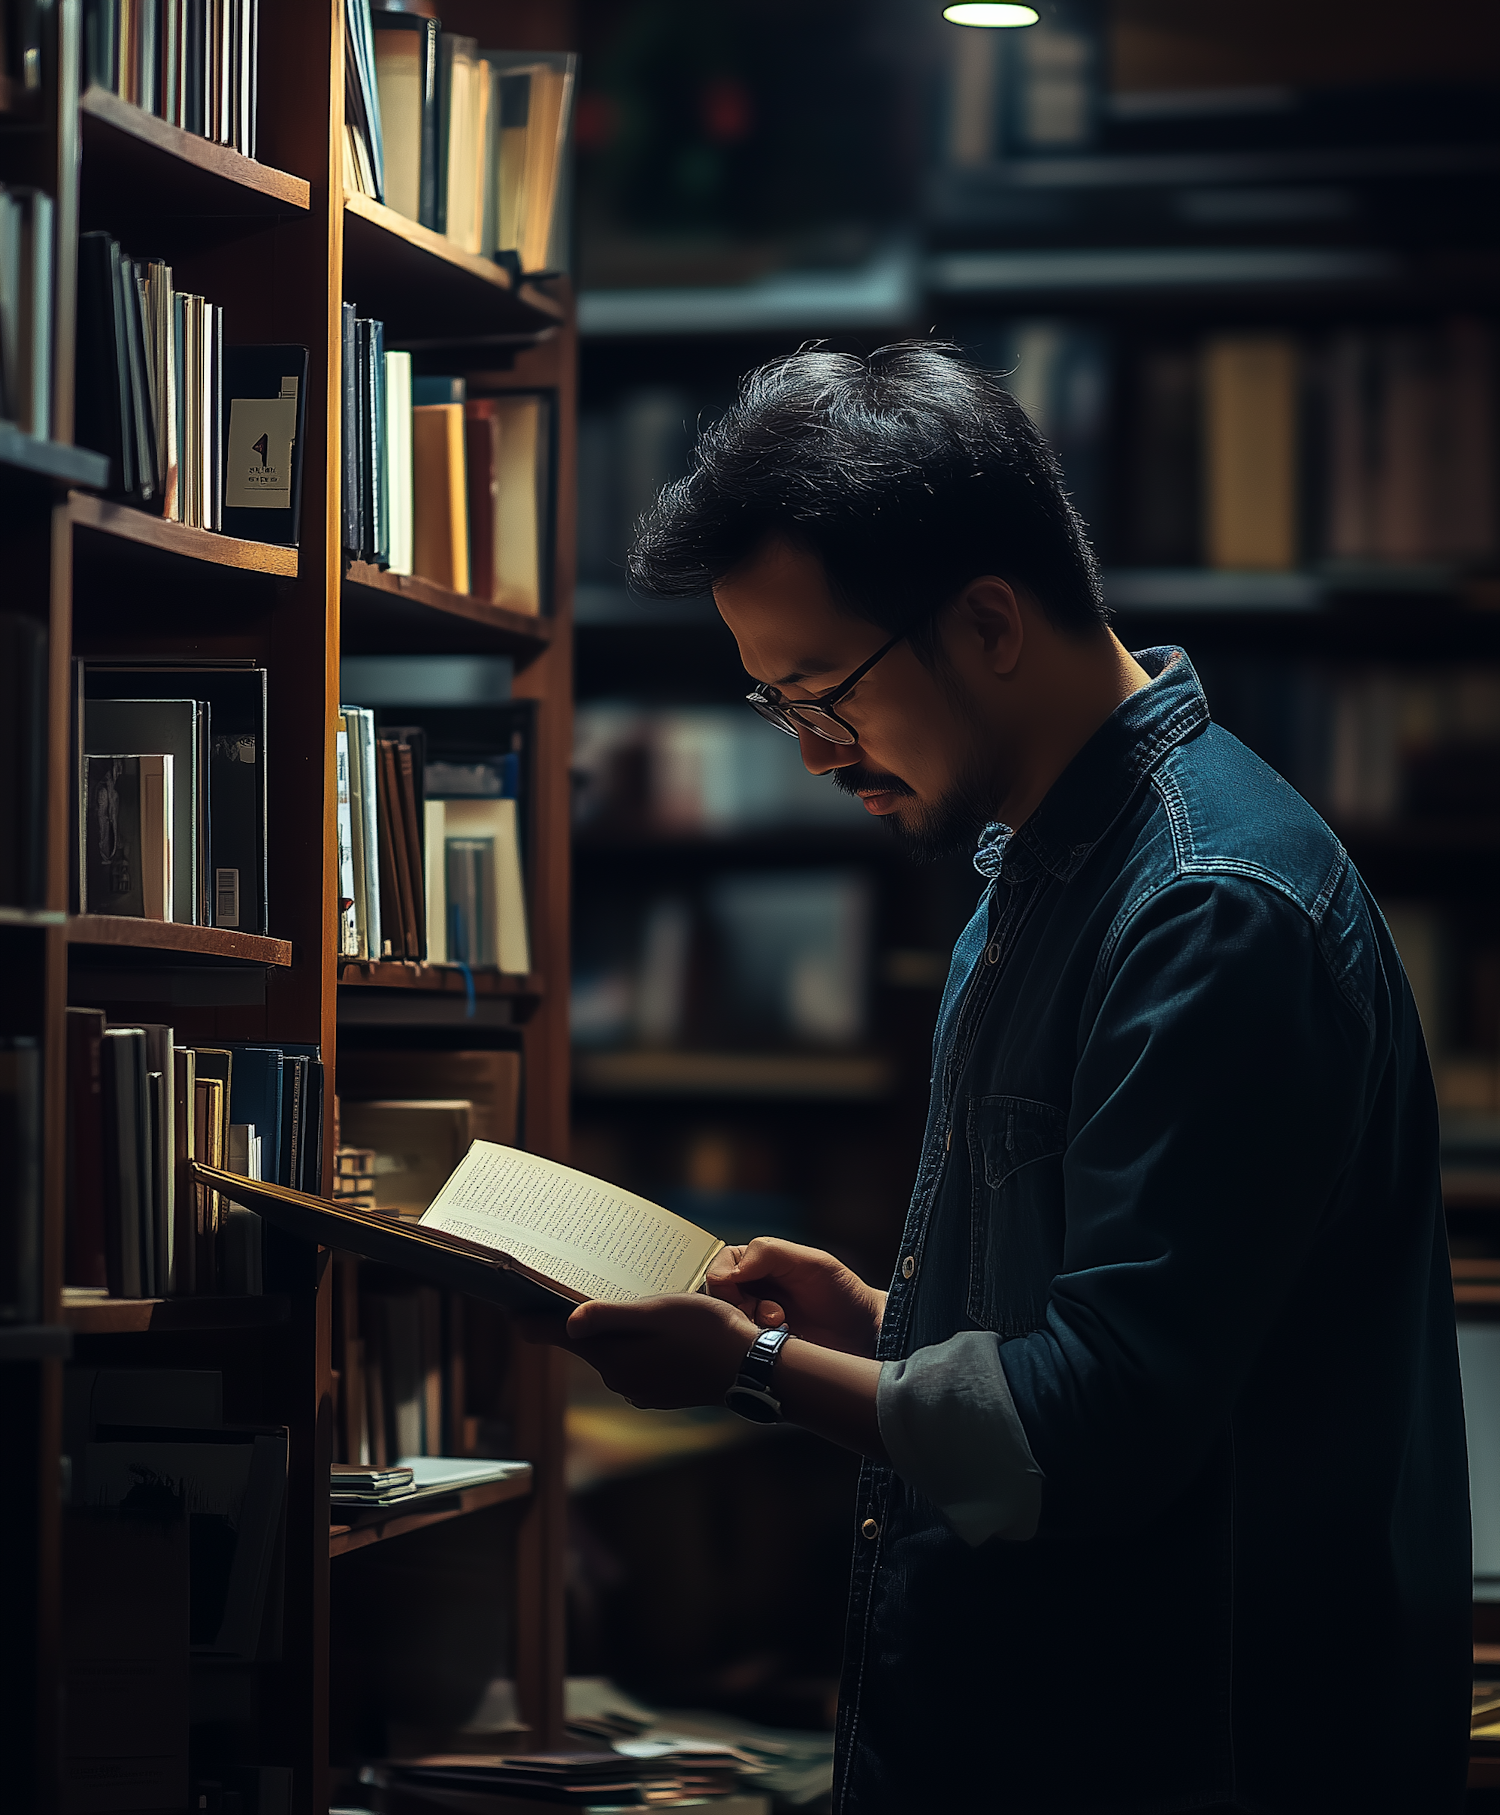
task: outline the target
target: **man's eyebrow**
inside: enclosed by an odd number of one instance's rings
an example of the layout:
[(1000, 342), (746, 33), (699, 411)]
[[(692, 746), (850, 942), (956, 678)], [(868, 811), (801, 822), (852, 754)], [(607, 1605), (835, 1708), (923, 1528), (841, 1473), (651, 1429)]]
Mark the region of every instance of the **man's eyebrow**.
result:
[(820, 657), (801, 658), (803, 666), (780, 677), (772, 684), (779, 687), (799, 682), (809, 677), (833, 672), (834, 664), (826, 662)]

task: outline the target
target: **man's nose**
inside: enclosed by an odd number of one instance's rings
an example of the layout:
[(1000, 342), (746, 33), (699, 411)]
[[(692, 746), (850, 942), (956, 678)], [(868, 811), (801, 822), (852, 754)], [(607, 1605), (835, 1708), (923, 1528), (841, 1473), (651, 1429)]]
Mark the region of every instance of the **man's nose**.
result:
[(823, 775), (840, 768), (857, 764), (860, 759), (857, 744), (844, 745), (832, 743), (808, 729), (800, 727), (797, 732), (803, 764), (812, 774)]

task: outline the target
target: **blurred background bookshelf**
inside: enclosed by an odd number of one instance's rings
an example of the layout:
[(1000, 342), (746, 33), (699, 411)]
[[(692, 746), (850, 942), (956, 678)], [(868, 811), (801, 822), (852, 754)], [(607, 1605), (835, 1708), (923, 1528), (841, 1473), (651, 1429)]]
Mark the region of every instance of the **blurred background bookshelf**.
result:
[[(1052, 441), (1099, 553), (1118, 635), (1131, 647), (1180, 642), (1200, 670), (1214, 715), (1279, 769), (1340, 832), (1392, 923), (1421, 1004), (1443, 1107), (1445, 1188), (1465, 1315), (1490, 1316), (1486, 1270), (1500, 1254), (1500, 1026), (1491, 1007), (1500, 765), (1500, 253), (1495, 232), (1500, 40), (1491, 8), (1465, 3), (1413, 25), (1399, 5), (1236, 8), (1158, 0), (1040, 4), (1041, 23), (1015, 32), (955, 29), (932, 7), (828, 5), (811, 25), (782, 7), (602, 4), (581, 5), (577, 188), (580, 376), (573, 1020), (574, 1157), (726, 1233), (774, 1232), (832, 1248), (879, 1285), (888, 1278), (920, 1142), (929, 1041), (952, 943), (980, 889), (964, 860), (916, 866), (738, 701), (748, 683), (711, 603), (636, 600), (623, 567), (630, 526), (753, 364), (811, 338), (862, 351), (909, 334), (944, 334), (1000, 374)], [(658, 1476), (623, 1462), (616, 1487), (591, 1463), (578, 1477), (580, 1642), (588, 1669), (628, 1669), (640, 1695), (664, 1694), (694, 1659), (702, 1693), (746, 1712), (798, 1682), (807, 1723), (830, 1692), (841, 1607), (820, 1601), (774, 1646), (663, 1622), (650, 1657), (624, 1655), (631, 1580), (651, 1563), (650, 1517), (744, 1477), (737, 1454), (673, 1431)], [(573, 1416), (588, 1454), (604, 1416), (578, 1385)], [(1500, 1503), (1475, 1507), (1500, 1535)], [(834, 1492), (827, 1531), (847, 1517)]]

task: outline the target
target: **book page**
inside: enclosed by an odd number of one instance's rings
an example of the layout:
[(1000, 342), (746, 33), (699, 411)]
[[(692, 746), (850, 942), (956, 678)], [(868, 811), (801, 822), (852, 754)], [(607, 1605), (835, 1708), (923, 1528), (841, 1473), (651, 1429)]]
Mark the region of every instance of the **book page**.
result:
[(696, 1290), (721, 1242), (688, 1221), (640, 1197), (565, 1166), (513, 1148), (476, 1140), (420, 1222), (423, 1227), (456, 1236), (507, 1254), (531, 1270), (582, 1296), (622, 1302), (661, 1294)]

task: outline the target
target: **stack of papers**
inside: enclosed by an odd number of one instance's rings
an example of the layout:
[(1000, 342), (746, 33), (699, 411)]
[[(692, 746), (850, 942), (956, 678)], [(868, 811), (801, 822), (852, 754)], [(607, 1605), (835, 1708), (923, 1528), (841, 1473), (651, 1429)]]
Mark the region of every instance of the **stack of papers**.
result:
[(431, 1457), (405, 1457), (390, 1466), (333, 1463), (330, 1470), (330, 1501), (333, 1505), (354, 1508), (384, 1508), (408, 1505), (449, 1496), (473, 1486), (530, 1475), (531, 1464), (517, 1461)]

